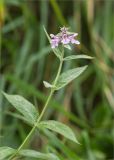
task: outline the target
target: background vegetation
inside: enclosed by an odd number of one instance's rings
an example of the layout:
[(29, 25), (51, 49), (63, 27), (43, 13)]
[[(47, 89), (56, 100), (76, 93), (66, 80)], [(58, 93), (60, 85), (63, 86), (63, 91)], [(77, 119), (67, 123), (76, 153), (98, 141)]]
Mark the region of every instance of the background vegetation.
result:
[[(56, 92), (44, 117), (46, 119), (55, 119), (67, 124), (74, 130), (78, 140), (79, 140), (82, 145), (75, 144), (55, 135), (48, 131), (42, 133), (36, 132), (26, 147), (30, 147), (36, 150), (45, 152), (50, 151), (54, 152), (59, 156), (61, 160), (110, 160), (114, 159), (113, 151), (114, 143), (114, 123), (113, 119), (114, 103), (114, 74), (113, 70), (114, 64), (114, 0), (4, 0), (6, 1), (0, 0), (0, 21), (1, 33), (0, 42), (1, 46), (0, 81), (0, 90), (3, 90), (8, 93), (19, 94), (23, 96), (36, 105), (40, 112), (49, 92), (50, 91), (43, 86), (43, 80), (51, 81), (58, 66), (58, 62), (55, 56), (52, 52), (42, 26), (44, 25), (48, 32), (49, 33), (57, 33), (60, 26), (69, 26), (72, 31), (80, 33), (78, 37), (82, 45), (74, 47), (72, 53), (66, 50), (66, 55), (75, 54), (86, 54), (95, 57), (93, 61), (87, 60), (73, 60), (72, 63), (65, 63), (63, 70), (66, 70), (70, 67), (83, 66), (81, 65), (89, 64), (88, 69), (76, 80), (66, 88)], [(0, 93), (0, 129), (1, 133), (0, 138), (0, 146), (8, 146), (17, 148), (24, 139), (31, 128), (20, 120), (16, 118), (16, 112)]]

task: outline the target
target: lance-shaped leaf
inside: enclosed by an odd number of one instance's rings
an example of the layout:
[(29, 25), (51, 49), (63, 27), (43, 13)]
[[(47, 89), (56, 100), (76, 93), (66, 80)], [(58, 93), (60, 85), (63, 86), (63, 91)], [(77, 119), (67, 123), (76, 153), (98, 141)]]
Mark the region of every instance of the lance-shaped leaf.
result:
[(33, 125), (36, 121), (38, 116), (38, 113), (34, 105), (32, 104), (24, 98), (22, 96), (18, 95), (11, 95), (4, 93), (3, 93), (6, 98), (19, 112), (20, 112), (29, 122), (30, 120)]
[(51, 153), (43, 153), (33, 150), (23, 149), (25, 150), (21, 150), (19, 153), (19, 155), (26, 157), (36, 158), (46, 160), (59, 160), (59, 158), (55, 155)]
[(65, 61), (76, 59), (93, 59), (93, 57), (85, 55), (70, 55), (72, 56), (65, 57), (64, 60)]
[(9, 147), (0, 147), (0, 160), (6, 160), (8, 156), (12, 155), (15, 151), (15, 150)]
[(84, 72), (84, 70), (88, 67), (86, 66), (82, 66), (84, 67), (80, 67), (72, 69), (71, 69), (61, 74), (56, 85), (56, 90), (57, 90), (65, 86), (80, 75), (80, 74)]
[(47, 32), (44, 26), (43, 27), (44, 31), (50, 43), (51, 38), (50, 40), (50, 37)]
[(42, 129), (45, 128), (49, 129), (58, 133), (71, 140), (77, 143), (79, 143), (76, 138), (73, 132), (69, 127), (62, 123), (52, 120), (47, 120), (49, 121), (43, 121), (38, 124), (38, 127)]

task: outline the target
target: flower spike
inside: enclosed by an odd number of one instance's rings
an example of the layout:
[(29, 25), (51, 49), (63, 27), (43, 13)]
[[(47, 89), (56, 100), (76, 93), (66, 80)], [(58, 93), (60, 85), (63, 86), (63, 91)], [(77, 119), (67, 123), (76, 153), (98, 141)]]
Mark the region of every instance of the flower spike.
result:
[(65, 27), (61, 27), (60, 30), (60, 31), (57, 35), (51, 34), (50, 33), (51, 41), (51, 47), (54, 48), (58, 47), (58, 45), (63, 44), (64, 45), (73, 44), (77, 44), (77, 45), (81, 43), (77, 40), (75, 38), (78, 34), (79, 33), (74, 33), (68, 32), (69, 28)]

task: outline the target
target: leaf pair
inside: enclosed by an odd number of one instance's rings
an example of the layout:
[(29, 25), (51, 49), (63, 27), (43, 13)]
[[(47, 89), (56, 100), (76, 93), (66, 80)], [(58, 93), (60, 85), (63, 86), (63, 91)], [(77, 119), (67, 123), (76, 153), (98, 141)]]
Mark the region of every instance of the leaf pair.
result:
[[(34, 150), (24, 149), (20, 151), (19, 151), (18, 155), (20, 156), (27, 157), (36, 158), (46, 160), (59, 160), (59, 159), (55, 154), (49, 153), (42, 153)], [(6, 160), (6, 158), (7, 158), (16, 152), (16, 150), (12, 148), (8, 147), (0, 147), (0, 160)]]
[[(24, 120), (30, 124), (34, 125), (36, 122), (38, 117), (38, 113), (34, 105), (33, 105), (25, 99), (22, 97), (18, 95), (9, 95), (5, 93), (3, 93), (4, 95), (7, 99), (21, 114), (22, 115), (18, 114), (17, 118), (21, 118), (19, 119)], [(57, 122), (53, 120), (50, 120), (46, 121), (42, 121), (37, 124), (37, 127), (40, 129), (42, 129), (46, 128), (51, 130), (62, 135), (70, 140), (74, 141), (74, 142), (78, 143), (78, 141), (77, 141), (75, 136), (72, 130), (67, 126), (66, 125), (59, 122)]]

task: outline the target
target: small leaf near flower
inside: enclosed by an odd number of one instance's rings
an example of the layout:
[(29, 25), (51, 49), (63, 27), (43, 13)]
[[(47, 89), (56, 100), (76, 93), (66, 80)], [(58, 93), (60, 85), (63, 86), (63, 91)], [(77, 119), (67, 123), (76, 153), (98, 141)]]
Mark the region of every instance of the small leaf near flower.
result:
[(43, 81), (45, 87), (48, 88), (52, 88), (54, 86), (49, 83), (45, 81)]
[(71, 50), (71, 46), (69, 45), (64, 45), (64, 47), (70, 50)]
[(86, 55), (70, 55), (72, 56), (65, 57), (64, 60), (66, 61), (76, 59), (93, 59), (93, 57)]

